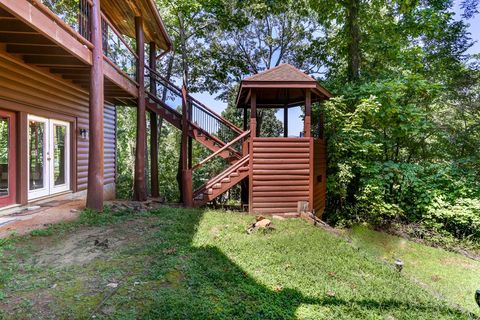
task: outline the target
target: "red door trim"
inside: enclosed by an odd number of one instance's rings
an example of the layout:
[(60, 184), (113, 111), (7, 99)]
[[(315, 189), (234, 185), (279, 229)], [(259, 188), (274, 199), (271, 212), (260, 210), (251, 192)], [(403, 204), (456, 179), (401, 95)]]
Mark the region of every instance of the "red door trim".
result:
[(2, 110), (0, 110), (0, 117), (7, 118), (9, 119), (9, 146), (8, 163), (9, 191), (9, 195), (7, 196), (0, 197), (0, 207), (5, 206), (16, 203), (16, 120), (15, 113)]

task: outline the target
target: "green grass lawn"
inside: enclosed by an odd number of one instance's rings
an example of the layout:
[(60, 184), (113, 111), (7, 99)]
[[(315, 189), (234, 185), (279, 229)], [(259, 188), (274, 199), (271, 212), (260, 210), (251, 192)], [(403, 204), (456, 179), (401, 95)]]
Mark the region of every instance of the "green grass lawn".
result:
[[(299, 220), (274, 221), (275, 230), (267, 232), (257, 231), (250, 235), (244, 231), (254, 217), (234, 213), (173, 209), (163, 209), (152, 213), (98, 217), (84, 213), (77, 223), (56, 226), (31, 236), (4, 243), (0, 261), (0, 318), (13, 319), (71, 318), (155, 319), (470, 319), (471, 315), (462, 313), (394, 270), (367, 251), (358, 250), (344, 240)], [(109, 249), (101, 249), (92, 245), (95, 239), (103, 240), (109, 238)], [(107, 285), (118, 284), (116, 288)]]
[(353, 244), (361, 249), (384, 261), (391, 263), (399, 258), (404, 262), (404, 273), (414, 281), (418, 281), (433, 292), (438, 294), (472, 312), (478, 313), (479, 309), (474, 299), (474, 292), (480, 288), (480, 262), (455, 253), (409, 241), (402, 238), (371, 230), (364, 227), (356, 227), (347, 233), (353, 240)]

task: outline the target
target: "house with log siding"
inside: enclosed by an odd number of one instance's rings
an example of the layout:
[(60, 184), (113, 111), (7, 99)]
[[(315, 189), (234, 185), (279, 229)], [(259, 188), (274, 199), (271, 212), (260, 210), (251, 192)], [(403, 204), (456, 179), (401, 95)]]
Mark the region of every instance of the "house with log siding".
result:
[[(243, 202), (250, 212), (284, 214), (298, 211), (299, 204), (305, 204), (308, 210), (321, 214), (325, 206), (326, 160), (325, 142), (323, 138), (323, 120), (320, 116), (312, 127), (311, 105), (329, 98), (331, 94), (314, 79), (289, 65), (282, 65), (242, 81), (236, 104), (244, 113), (243, 128), (238, 127), (189, 95), (185, 87), (179, 87), (164, 78), (155, 67), (173, 47), (153, 0), (83, 0), (67, 1), (45, 0), (0, 0), (0, 210), (18, 206), (27, 206), (46, 199), (71, 196), (84, 197), (88, 208), (102, 210), (104, 200), (115, 198), (116, 154), (116, 106), (135, 106), (137, 111), (137, 125), (134, 189), (134, 200), (143, 201), (149, 196), (158, 197), (158, 144), (157, 129), (159, 116), (182, 132), (181, 154), (182, 194), (185, 206), (196, 207), (206, 205), (236, 185), (241, 185)], [(276, 138), (259, 137), (256, 131), (256, 108), (283, 108), (285, 116), (285, 136)], [(198, 169), (215, 158), (223, 158), (226, 168), (197, 187), (192, 184), (192, 177)], [(303, 105), (305, 112), (304, 132), (298, 137), (288, 137), (288, 109)], [(151, 194), (147, 194), (145, 169), (147, 132), (146, 127), (147, 111), (150, 115), (150, 124)], [(193, 139), (212, 153), (199, 163), (192, 163), (192, 143)]]

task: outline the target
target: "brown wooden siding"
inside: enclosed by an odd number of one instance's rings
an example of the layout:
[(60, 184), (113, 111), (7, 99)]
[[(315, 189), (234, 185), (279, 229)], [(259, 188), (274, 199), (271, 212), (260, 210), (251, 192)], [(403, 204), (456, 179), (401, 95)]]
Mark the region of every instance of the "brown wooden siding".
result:
[[(0, 108), (21, 112), (33, 114), (44, 117), (67, 121), (71, 122), (72, 134), (76, 139), (72, 145), (77, 151), (73, 151), (72, 158), (76, 160), (76, 191), (86, 190), (87, 185), (88, 155), (88, 139), (81, 139), (79, 133), (81, 129), (88, 129), (88, 108), (89, 98), (87, 92), (55, 75), (48, 72), (44, 69), (29, 65), (0, 49)], [(114, 183), (115, 173), (115, 125), (116, 119), (115, 110), (112, 105), (106, 105), (105, 110), (105, 184)], [(75, 172), (74, 165), (71, 169)], [(75, 186), (71, 186), (75, 191)]]
[(104, 116), (105, 120), (104, 125), (104, 154), (105, 160), (104, 174), (105, 184), (110, 184), (115, 182), (116, 170), (115, 172), (116, 162), (116, 110), (114, 106), (106, 105), (104, 111)]
[(324, 139), (322, 140), (313, 140), (313, 175), (312, 179), (313, 191), (313, 208), (315, 211), (317, 216), (321, 217), (325, 209), (326, 203), (326, 169), (327, 165), (326, 152), (326, 144)]
[(257, 213), (277, 213), (277, 214), (297, 212), (298, 201), (309, 201), (310, 175), (310, 138), (253, 138), (253, 169), (252, 202), (252, 212)]

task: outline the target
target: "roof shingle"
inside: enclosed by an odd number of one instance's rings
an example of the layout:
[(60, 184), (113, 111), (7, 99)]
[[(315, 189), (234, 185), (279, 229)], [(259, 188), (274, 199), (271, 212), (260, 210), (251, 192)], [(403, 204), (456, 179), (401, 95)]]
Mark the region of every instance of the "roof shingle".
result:
[(247, 78), (242, 81), (244, 82), (254, 81), (285, 82), (316, 82), (316, 80), (289, 64), (282, 64), (278, 66), (264, 71)]

